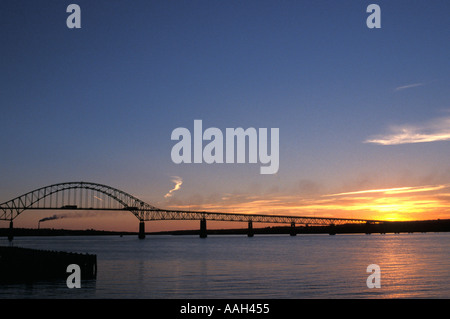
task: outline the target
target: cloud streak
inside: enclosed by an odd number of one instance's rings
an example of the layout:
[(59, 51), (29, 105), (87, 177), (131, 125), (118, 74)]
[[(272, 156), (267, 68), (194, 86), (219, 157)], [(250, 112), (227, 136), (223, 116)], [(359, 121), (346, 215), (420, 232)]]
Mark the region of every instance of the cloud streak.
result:
[(173, 192), (179, 190), (183, 182), (182, 178), (177, 176), (173, 176), (172, 178), (172, 182), (176, 183), (175, 184), (174, 188), (169, 191), (166, 195), (163, 196), (166, 198), (168, 198), (173, 196)]
[(388, 133), (374, 136), (365, 140), (364, 143), (370, 143), (382, 145), (397, 145), (404, 144), (421, 143), (450, 140), (450, 117), (447, 117), (434, 120), (424, 124), (415, 126), (411, 125), (395, 126), (391, 127)]
[(385, 189), (381, 189), (365, 190), (349, 192), (326, 195), (323, 195), (327, 197), (334, 196), (354, 195), (365, 194), (382, 193), (386, 195), (395, 194), (399, 194), (417, 192), (426, 192), (438, 190), (443, 189), (448, 187), (450, 185), (433, 185), (431, 186), (408, 187), (389, 188)]
[(405, 86), (400, 86), (394, 89), (395, 93), (396, 92), (407, 89), (417, 87), (422, 86), (425, 84), (423, 83), (413, 83), (415, 84), (403, 85)]

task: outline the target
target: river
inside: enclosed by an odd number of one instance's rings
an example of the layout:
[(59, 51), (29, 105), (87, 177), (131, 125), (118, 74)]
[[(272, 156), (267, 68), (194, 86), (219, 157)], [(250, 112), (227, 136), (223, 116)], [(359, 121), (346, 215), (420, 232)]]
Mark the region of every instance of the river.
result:
[[(241, 235), (211, 235), (204, 239), (193, 236), (148, 236), (143, 241), (134, 236), (91, 236), (15, 237), (12, 245), (22, 247), (73, 252), (97, 254), (98, 274), (95, 280), (81, 280), (81, 288), (68, 289), (65, 280), (32, 283), (0, 285), (0, 299), (13, 298), (81, 298), (85, 299), (108, 298), (134, 298), (168, 299), (175, 298), (293, 299), (324, 298), (328, 299), (343, 298), (450, 298), (450, 233), (413, 233), (415, 234), (329, 235), (310, 234), (292, 237), (287, 235), (257, 235), (252, 238)], [(379, 266), (380, 288), (368, 288), (367, 279), (370, 274), (366, 268), (373, 263)], [(6, 238), (0, 238), (0, 245), (10, 245)]]

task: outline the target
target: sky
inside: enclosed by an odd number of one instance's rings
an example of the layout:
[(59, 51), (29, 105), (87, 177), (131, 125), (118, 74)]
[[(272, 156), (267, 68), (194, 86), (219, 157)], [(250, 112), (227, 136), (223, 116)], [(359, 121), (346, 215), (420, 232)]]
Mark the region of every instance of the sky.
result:
[[(120, 189), (160, 208), (230, 212), (395, 220), (450, 218), (450, 80), (450, 2), (442, 0), (380, 1), (340, 0), (294, 1), (274, 0), (103, 1), (5, 0), (0, 2), (0, 108), (3, 121), (0, 127), (0, 203), (35, 189), (55, 183), (78, 181), (101, 183)], [(170, 154), (177, 141), (171, 139), (172, 132), (181, 126), (194, 133), (194, 120), (202, 120), (203, 129), (217, 128), (225, 134), (227, 128), (279, 128), (279, 170), (274, 174), (260, 174), (261, 163), (174, 163)], [(46, 222), (48, 227), (82, 229), (87, 228), (136, 231), (139, 224), (134, 215), (109, 212), (86, 218), (70, 218)], [(37, 221), (53, 212), (26, 211), (15, 220), (16, 227), (37, 227)], [(197, 222), (166, 222), (147, 223), (147, 231), (198, 227)], [(81, 28), (68, 29), (66, 21), (70, 14), (66, 10), (71, 2), (80, 6)], [(370, 14), (365, 10), (371, 2), (380, 6), (381, 28), (368, 28), (366, 21)]]

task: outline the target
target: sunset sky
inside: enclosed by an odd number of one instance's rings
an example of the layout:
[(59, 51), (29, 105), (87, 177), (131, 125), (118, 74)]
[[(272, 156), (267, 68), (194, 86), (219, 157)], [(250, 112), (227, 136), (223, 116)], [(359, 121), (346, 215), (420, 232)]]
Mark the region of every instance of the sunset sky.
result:
[[(379, 1), (342, 0), (334, 1), (211, 0), (199, 1), (103, 1), (0, 1), (0, 89), (1, 124), (0, 129), (0, 203), (40, 187), (61, 182), (81, 181), (101, 183), (120, 189), (160, 208), (202, 210), (228, 212), (341, 217), (396, 220), (450, 218), (450, 2), (445, 0)], [(272, 175), (260, 174), (260, 164), (174, 164), (170, 152), (177, 141), (171, 141), (172, 131), (181, 126), (193, 131), (195, 119), (203, 120), (203, 128), (279, 128), (279, 171)], [(85, 229), (137, 230), (137, 219), (130, 213), (104, 213), (86, 218), (70, 218), (46, 222), (45, 227)], [(39, 219), (55, 212), (27, 211), (15, 219), (15, 227), (36, 227)], [(81, 29), (66, 28), (67, 6), (75, 2), (81, 7)], [(197, 222), (155, 222), (146, 224), (147, 231), (198, 227)], [(366, 7), (373, 2), (381, 7), (381, 29), (368, 29)], [(7, 227), (7, 222), (0, 222), (0, 227)]]

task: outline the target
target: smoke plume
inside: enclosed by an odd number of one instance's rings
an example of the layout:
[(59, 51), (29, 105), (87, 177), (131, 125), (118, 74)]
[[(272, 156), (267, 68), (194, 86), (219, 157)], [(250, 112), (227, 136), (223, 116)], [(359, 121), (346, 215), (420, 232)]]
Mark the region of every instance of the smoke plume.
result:
[(76, 212), (78, 213), (64, 214), (54, 215), (43, 218), (39, 220), (39, 223), (42, 222), (60, 219), (71, 218), (75, 218), (88, 217), (96, 213), (88, 212)]
[(47, 221), (54, 220), (62, 218), (66, 218), (61, 215), (57, 216), (59, 215), (54, 215), (52, 216), (46, 217), (39, 220), (39, 222), (43, 222)]

